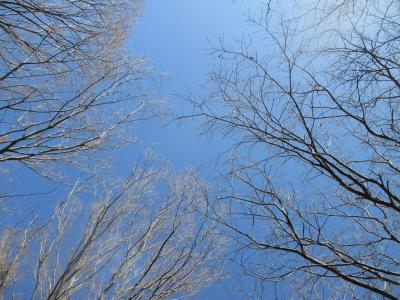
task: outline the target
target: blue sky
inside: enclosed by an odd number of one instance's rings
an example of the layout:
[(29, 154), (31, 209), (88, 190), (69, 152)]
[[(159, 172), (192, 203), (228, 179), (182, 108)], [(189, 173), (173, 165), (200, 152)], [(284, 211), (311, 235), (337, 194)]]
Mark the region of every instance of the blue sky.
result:
[[(159, 72), (163, 72), (167, 74), (161, 93), (172, 111), (179, 113), (189, 109), (182, 99), (190, 94), (201, 95), (207, 92), (201, 87), (206, 81), (208, 72), (215, 62), (210, 54), (213, 45), (222, 37), (227, 44), (233, 43), (254, 29), (246, 23), (249, 15), (258, 15), (263, 2), (259, 0), (251, 1), (214, 0), (194, 1), (175, 0), (167, 1), (145, 0), (142, 13), (137, 22), (130, 45), (137, 54), (144, 54), (152, 66)], [(169, 161), (174, 168), (180, 169), (190, 167), (203, 169), (214, 165), (218, 156), (224, 149), (224, 144), (217, 138), (200, 136), (199, 123), (193, 122), (185, 122), (180, 128), (175, 124), (160, 129), (160, 124), (156, 123), (139, 125), (136, 133), (143, 146), (153, 145), (154, 149)]]

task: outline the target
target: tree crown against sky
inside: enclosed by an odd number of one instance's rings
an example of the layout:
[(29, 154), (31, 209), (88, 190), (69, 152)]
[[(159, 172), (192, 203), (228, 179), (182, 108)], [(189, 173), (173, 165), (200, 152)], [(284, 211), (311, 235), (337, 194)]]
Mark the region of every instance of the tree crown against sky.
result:
[(244, 38), (237, 47), (226, 46), (222, 43), (214, 49), (221, 64), (211, 74), (211, 91), (208, 97), (193, 102), (197, 110), (195, 115), (203, 117), (205, 131), (220, 132), (233, 141), (232, 153), (227, 160), (230, 190), (212, 205), (232, 208), (211, 214), (212, 219), (218, 221), (228, 229), (237, 245), (237, 251), (234, 258), (248, 276), (257, 280), (260, 293), (270, 293), (275, 284), (282, 294), (291, 284), (296, 294), (300, 291), (305, 298), (363, 297), (397, 299), (400, 291), (399, 254), (399, 140), (399, 9), (398, 1), (343, 1), (298, 3), (298, 11), (293, 11), (293, 6), (269, 1), (263, 16), (252, 21), (259, 29), (250, 39)]
[(0, 31), (1, 37), (0, 78), (1, 106), (0, 161), (16, 161), (40, 173), (47, 173), (52, 161), (62, 161), (77, 165), (84, 162), (85, 152), (95, 149), (107, 149), (132, 141), (132, 137), (128, 132), (129, 124), (135, 120), (145, 117), (144, 112), (149, 110), (151, 105), (144, 86), (149, 76), (149, 69), (142, 58), (133, 56), (126, 48), (126, 40), (139, 10), (140, 1), (38, 1), (7, 1), (0, 4)]
[(125, 180), (116, 180), (117, 175), (104, 172), (108, 154), (107, 150), (133, 142), (132, 123), (159, 114), (150, 98), (147, 85), (154, 75), (141, 57), (134, 56), (126, 45), (139, 9), (139, 1), (72, 1), (66, 0), (44, 1), (29, 1), (17, 0), (0, 2), (0, 151), (1, 177), (6, 177), (3, 167), (19, 171), (15, 166), (21, 164), (39, 175), (35, 180), (36, 185), (46, 185), (45, 178), (55, 181), (60, 173), (73, 173), (67, 165), (77, 167), (80, 178), (68, 190), (70, 182), (53, 183), (58, 188), (49, 193), (35, 194), (22, 184), (21, 172), (14, 175), (18, 184), (11, 191), (7, 180), (2, 181), (1, 191), (0, 254), (0, 298), (58, 299), (81, 298), (114, 299), (147, 299), (190, 296), (215, 279), (219, 272), (214, 262), (220, 254), (221, 239), (216, 228), (200, 214), (202, 199), (206, 196), (204, 184), (191, 171), (180, 175), (168, 171), (161, 162), (146, 155), (132, 159), (133, 169)]
[[(162, 299), (172, 297), (189, 297), (214, 280), (221, 274), (221, 268), (216, 263), (221, 259), (221, 250), (224, 245), (216, 225), (211, 223), (199, 212), (203, 210), (200, 199), (205, 197), (204, 187), (195, 174), (189, 173), (178, 176), (156, 165), (151, 155), (147, 154), (137, 162), (129, 176), (122, 181), (101, 178), (97, 178), (89, 182), (77, 182), (69, 194), (60, 200), (46, 222), (39, 222), (34, 218), (30, 218), (28, 226), (16, 226), (3, 229), (0, 244), (1, 261), (0, 268), (0, 296), (5, 298), (18, 297), (37, 299)], [(89, 201), (88, 193), (95, 200)]]

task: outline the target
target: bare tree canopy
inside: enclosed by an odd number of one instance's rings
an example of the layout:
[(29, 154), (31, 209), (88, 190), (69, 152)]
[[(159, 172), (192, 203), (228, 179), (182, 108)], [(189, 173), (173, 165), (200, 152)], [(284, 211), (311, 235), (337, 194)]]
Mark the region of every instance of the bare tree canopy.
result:
[(155, 167), (148, 156), (137, 164), (128, 178), (119, 184), (108, 180), (102, 184), (98, 179), (89, 184), (77, 183), (66, 198), (59, 202), (50, 218), (42, 224), (36, 225), (33, 218), (26, 227), (14, 226), (3, 230), (0, 245), (1, 264), (0, 269), (0, 295), (8, 299), (21, 297), (35, 299), (144, 299), (187, 298), (212, 281), (221, 273), (217, 263), (224, 245), (215, 225), (205, 218), (200, 212), (206, 196), (205, 187), (193, 173), (176, 176), (161, 168)]
[[(111, 173), (98, 174), (96, 165), (89, 175), (84, 174), (67, 195), (63, 195), (64, 186), (44, 200), (21, 185), (21, 178), (17, 178), (18, 188), (0, 196), (0, 299), (144, 299), (187, 298), (217, 278), (220, 273), (215, 261), (219, 258), (223, 244), (215, 225), (204, 218), (203, 212), (207, 190), (194, 174), (175, 175), (146, 155), (135, 167), (126, 180), (118, 182)], [(129, 125), (136, 120), (150, 117), (153, 113), (150, 98), (146, 93), (150, 70), (142, 59), (131, 54), (126, 44), (139, 8), (136, 0), (31, 0), (0, 1), (0, 169), (16, 161), (46, 177), (52, 167), (65, 171), (65, 163), (77, 166), (87, 163), (93, 166), (97, 153), (87, 151), (109, 149), (133, 141)], [(26, 195), (42, 203), (33, 209), (21, 205)], [(5, 180), (1, 180), (0, 190), (9, 188)], [(16, 214), (14, 208), (22, 210), (23, 218)]]
[(60, 160), (72, 162), (85, 151), (99, 148), (113, 147), (129, 140), (128, 136), (121, 138), (113, 138), (124, 123), (128, 124), (137, 118), (146, 98), (139, 84), (146, 78), (148, 71), (142, 59), (130, 55), (125, 46), (127, 38), (139, 9), (137, 1), (114, 0), (110, 1), (75, 1), (65, 0), (47, 1), (37, 0), (31, 1), (18, 0), (14, 1), (1, 1), (0, 7), (0, 163), (6, 161), (18, 161), (39, 172), (43, 163)]
[(195, 115), (204, 117), (205, 129), (220, 132), (234, 141), (229, 178), (232, 190), (213, 205), (228, 207), (224, 213), (210, 213), (210, 217), (225, 225), (239, 246), (235, 258), (249, 276), (255, 277), (266, 290), (275, 284), (282, 287), (292, 284), (296, 300), (300, 291), (305, 299), (315, 298), (396, 299), (400, 298), (400, 196), (399, 191), (400, 165), (400, 76), (400, 3), (392, 0), (364, 1), (344, 1), (308, 1), (304, 7), (280, 5), (270, 0), (264, 17), (254, 22), (259, 28), (251, 40), (244, 38), (237, 48), (227, 47), (222, 43), (216, 50), (221, 65), (211, 74), (211, 93), (208, 98), (193, 102), (197, 110)]

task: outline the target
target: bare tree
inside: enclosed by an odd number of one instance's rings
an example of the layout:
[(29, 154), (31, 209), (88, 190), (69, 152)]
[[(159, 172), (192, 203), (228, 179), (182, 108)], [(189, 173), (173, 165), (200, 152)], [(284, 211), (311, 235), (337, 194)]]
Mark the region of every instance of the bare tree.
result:
[(315, 298), (396, 299), (400, 298), (400, 239), (399, 235), (400, 207), (399, 183), (400, 103), (400, 42), (399, 38), (400, 6), (398, 1), (314, 1), (304, 10), (290, 6), (291, 17), (282, 13), (282, 9), (270, 1), (266, 15), (255, 23), (263, 31), (261, 43), (242, 41), (237, 49), (226, 48), (223, 44), (216, 49), (221, 66), (211, 74), (212, 91), (207, 99), (195, 101), (196, 115), (205, 118), (205, 131), (216, 130), (233, 140), (229, 178), (231, 190), (212, 205), (216, 208), (224, 202), (225, 212), (210, 210), (210, 217), (225, 225), (229, 234), (237, 243), (236, 261), (248, 275), (259, 280), (267, 293), (273, 292), (274, 285), (282, 289), (277, 291), (283, 295), (288, 284), (295, 286), (295, 299), (300, 291), (305, 299)]
[[(96, 299), (163, 299), (171, 296), (187, 298), (219, 276), (219, 270), (215, 263), (220, 256), (223, 244), (215, 225), (206, 220), (200, 212), (206, 196), (204, 185), (192, 173), (181, 176), (172, 176), (169, 172), (153, 166), (147, 156), (143, 161), (137, 164), (129, 177), (118, 185), (114, 182), (105, 182), (103, 188), (97, 179), (87, 187), (96, 192), (90, 193), (78, 182), (67, 198), (58, 203), (50, 219), (42, 225), (34, 227), (31, 223), (23, 232), (23, 236), (17, 235), (12, 239), (2, 238), (0, 252), (8, 255), (2, 259), (0, 289), (5, 298), (18, 297), (37, 299), (68, 299), (73, 298)], [(2, 251), (8, 245), (16, 245), (13, 250)]]
[[(194, 174), (176, 176), (162, 168), (153, 166), (149, 156), (142, 161), (138, 162), (128, 179), (122, 182), (90, 172), (94, 178), (78, 181), (66, 197), (57, 203), (53, 198), (34, 209), (23, 207), (15, 200), (11, 206), (21, 208), (23, 217), (11, 212), (12, 218), (0, 218), (0, 298), (53, 299), (142, 299), (187, 298), (215, 279), (221, 273), (215, 262), (220, 256), (223, 243), (214, 224), (205, 219), (202, 213), (207, 191)], [(0, 169), (5, 168), (14, 162), (18, 162), (42, 175), (48, 176), (51, 166), (63, 170), (66, 163), (75, 165), (88, 164), (97, 156), (87, 151), (108, 149), (133, 141), (128, 126), (134, 121), (151, 116), (152, 103), (146, 93), (150, 71), (142, 59), (131, 54), (126, 45), (127, 38), (139, 9), (138, 1), (122, 0), (32, 0), (0, 1)], [(31, 194), (22, 186), (8, 194), (1, 192), (1, 210), (6, 209), (4, 199), (14, 200), (26, 194), (40, 200), (42, 195)], [(50, 195), (61, 199), (63, 193), (59, 191)], [(0, 189), (8, 187), (3, 180)]]
[(141, 58), (132, 56), (126, 48), (127, 34), (131, 31), (135, 17), (139, 11), (138, 1), (115, 0), (87, 1), (74, 1), (66, 0), (48, 1), (36, 0), (32, 1), (17, 0), (0, 2), (0, 162), (17, 161), (40, 173), (48, 169), (51, 161), (65, 161), (77, 164), (85, 151), (113, 147), (130, 141), (129, 134), (120, 139), (116, 132), (136, 119), (144, 117), (146, 96), (141, 84), (148, 76), (148, 69)]

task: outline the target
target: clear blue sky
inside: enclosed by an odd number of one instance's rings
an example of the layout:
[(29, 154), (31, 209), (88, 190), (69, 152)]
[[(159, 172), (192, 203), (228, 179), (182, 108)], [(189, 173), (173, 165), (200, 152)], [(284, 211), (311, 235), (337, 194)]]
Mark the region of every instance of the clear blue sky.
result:
[[(142, 15), (137, 21), (135, 30), (130, 45), (136, 53), (144, 54), (148, 59), (150, 65), (154, 66), (157, 71), (164, 72), (168, 74), (161, 92), (173, 111), (180, 113), (186, 108), (181, 98), (191, 93), (199, 95), (205, 92), (200, 86), (206, 82), (208, 72), (213, 66), (213, 57), (209, 54), (213, 44), (221, 37), (229, 44), (255, 29), (247, 25), (246, 21), (249, 15), (255, 15), (259, 14), (263, 1), (204, 0), (200, 1), (174, 0), (167, 1), (155, 0), (145, 0)], [(199, 124), (195, 122), (187, 122), (180, 129), (175, 125), (171, 125), (166, 128), (160, 128), (159, 124), (145, 124), (137, 128), (138, 139), (145, 145), (155, 145), (155, 150), (169, 160), (174, 167), (178, 169), (187, 167), (206, 168), (215, 163), (217, 157), (224, 149), (223, 143), (215, 138), (199, 137)]]

